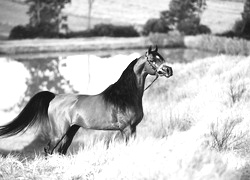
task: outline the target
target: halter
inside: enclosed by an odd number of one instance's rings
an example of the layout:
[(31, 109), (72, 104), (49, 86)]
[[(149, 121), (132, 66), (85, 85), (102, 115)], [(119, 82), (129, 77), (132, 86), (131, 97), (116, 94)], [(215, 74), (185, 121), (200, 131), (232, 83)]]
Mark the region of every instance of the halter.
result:
[(157, 74), (155, 79), (143, 90), (145, 91), (158, 79), (159, 75)]
[(156, 77), (144, 90), (145, 91), (158, 79), (159, 75), (157, 71), (158, 68), (155, 63), (154, 63), (149, 60), (147, 55), (145, 55), (146, 57), (146, 59), (149, 64), (154, 71), (155, 69)]

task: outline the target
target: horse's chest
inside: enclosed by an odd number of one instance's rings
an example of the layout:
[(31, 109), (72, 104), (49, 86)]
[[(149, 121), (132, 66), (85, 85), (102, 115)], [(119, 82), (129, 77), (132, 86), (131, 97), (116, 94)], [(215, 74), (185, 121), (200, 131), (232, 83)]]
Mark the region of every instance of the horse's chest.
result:
[(143, 112), (142, 108), (140, 109), (126, 109), (125, 111), (121, 110), (114, 110), (112, 116), (112, 121), (118, 123), (121, 128), (122, 129), (129, 125), (136, 125), (140, 123), (143, 117)]

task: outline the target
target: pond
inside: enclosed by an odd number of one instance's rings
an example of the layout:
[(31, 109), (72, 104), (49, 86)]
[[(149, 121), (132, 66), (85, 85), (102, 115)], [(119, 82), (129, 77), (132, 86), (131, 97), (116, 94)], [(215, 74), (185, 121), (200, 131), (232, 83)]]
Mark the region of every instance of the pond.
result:
[[(32, 54), (25, 55), (5, 56), (0, 57), (0, 80), (1, 84), (0, 93), (0, 110), (1, 124), (13, 118), (27, 102), (29, 98), (39, 91), (43, 90), (47, 90), (58, 93), (71, 93), (94, 94), (100, 93), (111, 84), (115, 82), (120, 76), (123, 71), (131, 61), (145, 53), (145, 50), (122, 50), (118, 51), (89, 52), (79, 53), (66, 53)], [(210, 56), (214, 56), (216, 54), (196, 50), (178, 49), (164, 49), (158, 51), (171, 63), (184, 63)]]

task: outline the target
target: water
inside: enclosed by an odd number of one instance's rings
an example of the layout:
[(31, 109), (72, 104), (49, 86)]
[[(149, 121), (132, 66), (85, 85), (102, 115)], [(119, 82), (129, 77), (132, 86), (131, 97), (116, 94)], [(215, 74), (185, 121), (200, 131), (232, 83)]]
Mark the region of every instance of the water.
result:
[[(101, 92), (111, 84), (115, 82), (120, 76), (123, 71), (131, 61), (145, 53), (145, 50), (139, 50), (135, 51), (107, 51), (99, 52), (73, 53), (61, 53), (18, 55), (8, 57), (4, 56), (0, 57), (0, 80), (1, 84), (0, 93), (0, 116), (3, 122), (6, 120), (12, 119), (17, 112), (26, 104), (30, 97), (39, 91), (43, 90), (47, 90), (58, 93), (71, 93), (92, 94), (96, 94)], [(207, 52), (202, 52), (197, 50), (175, 49), (164, 49), (159, 52), (171, 63), (186, 63), (197, 59), (201, 59), (208, 56), (213, 56), (214, 54)]]

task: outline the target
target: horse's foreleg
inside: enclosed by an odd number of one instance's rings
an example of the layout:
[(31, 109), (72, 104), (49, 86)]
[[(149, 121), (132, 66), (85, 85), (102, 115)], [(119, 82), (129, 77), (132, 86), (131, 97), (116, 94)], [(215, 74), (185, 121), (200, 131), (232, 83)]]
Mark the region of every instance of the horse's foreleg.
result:
[(135, 138), (136, 134), (136, 126), (135, 126), (130, 125), (126, 127), (122, 132), (122, 134), (125, 139), (126, 143), (128, 142), (131, 137)]
[(132, 126), (131, 129), (131, 137), (135, 138), (136, 136), (136, 126)]
[(81, 126), (75, 125), (72, 126), (68, 129), (66, 133), (62, 138), (62, 142), (58, 150), (59, 154), (63, 154), (65, 155), (67, 151), (67, 150), (71, 143), (73, 139), (73, 138), (80, 127)]
[(47, 145), (48, 146), (44, 147), (44, 151), (46, 158), (50, 153), (51, 155), (51, 149), (50, 151), (51, 147), (51, 140), (50, 140)]

